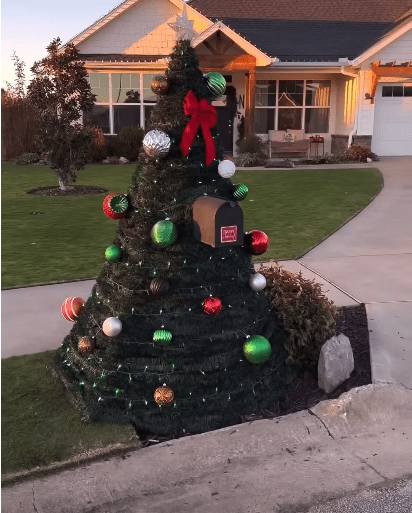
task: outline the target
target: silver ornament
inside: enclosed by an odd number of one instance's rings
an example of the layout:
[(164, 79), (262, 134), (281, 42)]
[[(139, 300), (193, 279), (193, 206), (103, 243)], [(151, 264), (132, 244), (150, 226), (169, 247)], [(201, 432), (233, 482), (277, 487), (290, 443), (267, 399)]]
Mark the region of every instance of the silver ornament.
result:
[(145, 136), (143, 140), (143, 147), (146, 154), (150, 157), (154, 158), (165, 157), (169, 153), (171, 146), (171, 140), (169, 136), (164, 132), (157, 130), (153, 130), (148, 132)]
[(254, 273), (256, 274), (251, 275), (249, 282), (250, 287), (255, 291), (259, 291), (263, 290), (266, 286), (266, 277), (259, 273)]
[(110, 337), (114, 337), (118, 335), (122, 330), (122, 324), (120, 320), (118, 318), (114, 317), (108, 317), (103, 323), (102, 329), (105, 334), (106, 335)]
[(232, 161), (228, 160), (223, 160), (218, 166), (218, 172), (221, 177), (225, 178), (229, 178), (231, 177), (235, 174), (236, 170), (236, 166), (235, 165)]

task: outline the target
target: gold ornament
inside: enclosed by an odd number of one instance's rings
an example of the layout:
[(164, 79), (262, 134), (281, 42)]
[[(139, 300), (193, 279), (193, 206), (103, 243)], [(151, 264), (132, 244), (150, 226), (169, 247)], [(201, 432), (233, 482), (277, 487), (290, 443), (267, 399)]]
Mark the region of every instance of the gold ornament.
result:
[(93, 341), (90, 339), (86, 337), (82, 337), (78, 342), (78, 346), (79, 352), (83, 355), (90, 353), (93, 351)]
[(173, 402), (174, 398), (174, 394), (173, 390), (164, 383), (161, 387), (157, 388), (154, 393), (154, 398), (155, 402), (159, 405), (165, 406), (169, 405)]

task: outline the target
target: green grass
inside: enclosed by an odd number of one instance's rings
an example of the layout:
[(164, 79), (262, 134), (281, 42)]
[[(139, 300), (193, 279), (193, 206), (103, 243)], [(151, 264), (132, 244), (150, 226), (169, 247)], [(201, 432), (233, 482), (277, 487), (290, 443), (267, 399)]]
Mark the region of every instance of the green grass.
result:
[[(5, 163), (2, 167), (2, 289), (39, 284), (96, 278), (102, 268), (105, 249), (112, 244), (116, 229), (117, 223), (104, 217), (102, 203), (105, 195), (62, 197), (43, 197), (26, 194), (29, 189), (57, 185), (56, 177), (48, 168), (33, 166), (17, 166)], [(375, 169), (320, 170), (305, 171), (294, 170), (282, 171), (238, 171), (232, 179), (232, 183), (245, 183), (249, 189), (248, 197), (241, 202), (244, 218), (244, 231), (261, 230), (267, 234), (270, 240), (269, 251), (258, 257), (254, 257), (254, 261), (283, 260), (296, 259), (337, 230), (358, 212), (364, 208), (379, 191), (382, 185), (381, 174)], [(111, 192), (125, 193), (130, 185), (135, 165), (114, 166), (100, 165), (91, 165), (78, 174), (78, 185), (104, 186)]]
[[(2, 167), (2, 288), (96, 277), (104, 261), (104, 249), (112, 243), (117, 223), (106, 218), (102, 211), (103, 195), (71, 197), (38, 197), (26, 194), (29, 189), (56, 185), (56, 178), (47, 168), (31, 166), (16, 166), (9, 164)], [(232, 179), (233, 183), (246, 183), (250, 193), (241, 204), (244, 215), (244, 230), (262, 230), (270, 237), (269, 250), (255, 261), (294, 259), (329, 236), (370, 202), (383, 185), (381, 175), (377, 169), (320, 170), (305, 171), (238, 171)], [(71, 458), (118, 443), (139, 445), (130, 426), (85, 424), (46, 368), (54, 351), (10, 358), (2, 360), (2, 474), (33, 469)], [(120, 166), (88, 166), (78, 177), (78, 185), (105, 186), (111, 192), (126, 192), (130, 185), (135, 165)], [(30, 212), (44, 212), (35, 215)]]
[(48, 351), (36, 354), (9, 358), (2, 361), (1, 375), (2, 445), (1, 456), (2, 474), (13, 473), (45, 466), (116, 444), (122, 444), (140, 446), (132, 427), (127, 425), (97, 424), (88, 424), (81, 421), (78, 413), (68, 401), (62, 389), (56, 385), (54, 378), (46, 369), (55, 351)]

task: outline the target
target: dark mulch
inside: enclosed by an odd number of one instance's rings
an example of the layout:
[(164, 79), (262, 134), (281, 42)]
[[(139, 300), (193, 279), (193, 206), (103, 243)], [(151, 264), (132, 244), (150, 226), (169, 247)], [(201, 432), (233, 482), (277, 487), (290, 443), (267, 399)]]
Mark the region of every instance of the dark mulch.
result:
[(88, 195), (103, 194), (109, 192), (107, 189), (101, 187), (89, 186), (68, 186), (66, 191), (61, 190), (59, 186), (51, 186), (47, 187), (34, 189), (26, 192), (29, 194), (40, 196), (63, 196), (84, 195)]
[[(354, 356), (354, 369), (350, 377), (332, 392), (329, 394), (318, 388), (317, 369), (302, 370), (299, 377), (294, 383), (277, 410), (275, 405), (271, 408), (264, 410), (242, 415), (239, 421), (229, 425), (234, 425), (251, 421), (278, 417), (301, 411), (314, 406), (321, 401), (338, 398), (342, 394), (354, 388), (372, 383), (371, 372), (369, 338), (366, 310), (364, 305), (342, 309), (342, 315), (336, 319), (335, 335), (341, 333), (349, 338)], [(183, 431), (178, 434), (167, 436), (157, 435), (134, 427), (144, 447), (158, 444), (158, 443), (191, 435)]]

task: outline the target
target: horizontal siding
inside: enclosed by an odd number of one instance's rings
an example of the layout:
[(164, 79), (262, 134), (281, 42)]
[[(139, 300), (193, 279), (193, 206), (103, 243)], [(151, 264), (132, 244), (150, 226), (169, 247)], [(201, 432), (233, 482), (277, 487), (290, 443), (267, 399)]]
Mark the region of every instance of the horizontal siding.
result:
[(399, 63), (407, 61), (412, 61), (412, 30), (409, 31), (378, 52), (368, 59), (368, 63), (378, 61), (380, 60), (383, 64), (387, 62), (395, 61)]

